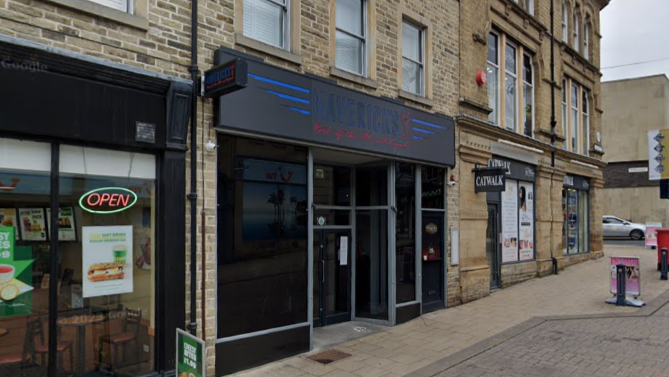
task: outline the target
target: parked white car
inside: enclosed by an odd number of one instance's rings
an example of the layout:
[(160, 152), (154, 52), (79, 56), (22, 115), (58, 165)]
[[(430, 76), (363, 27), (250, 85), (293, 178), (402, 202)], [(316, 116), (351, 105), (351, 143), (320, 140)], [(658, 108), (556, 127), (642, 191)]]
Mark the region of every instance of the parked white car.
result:
[(644, 224), (635, 223), (610, 215), (603, 215), (603, 237), (628, 237), (634, 240), (640, 240), (645, 237), (646, 227)]

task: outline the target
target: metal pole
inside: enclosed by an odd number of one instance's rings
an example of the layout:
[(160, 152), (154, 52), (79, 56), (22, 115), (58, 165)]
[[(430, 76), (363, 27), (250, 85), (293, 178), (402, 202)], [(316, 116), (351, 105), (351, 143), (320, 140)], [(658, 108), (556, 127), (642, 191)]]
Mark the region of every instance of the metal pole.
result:
[(668, 262), (667, 257), (668, 259), (668, 252), (667, 248), (662, 248), (661, 251), (661, 280), (668, 280), (667, 274), (668, 270)]
[(616, 306), (626, 306), (626, 265), (622, 264), (616, 265), (617, 273), (617, 285), (616, 302)]

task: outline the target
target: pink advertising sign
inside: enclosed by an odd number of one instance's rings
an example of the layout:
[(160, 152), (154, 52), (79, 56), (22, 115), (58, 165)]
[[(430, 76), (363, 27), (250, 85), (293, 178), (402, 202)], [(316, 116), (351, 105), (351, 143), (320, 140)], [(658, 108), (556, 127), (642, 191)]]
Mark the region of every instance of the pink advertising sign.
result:
[(645, 246), (650, 247), (657, 247), (657, 235), (656, 230), (662, 228), (662, 223), (646, 223), (645, 244)]
[(615, 295), (617, 292), (617, 280), (616, 265), (623, 264), (626, 266), (626, 294), (632, 296), (640, 296), (640, 272), (639, 257), (610, 257), (610, 287), (611, 293)]

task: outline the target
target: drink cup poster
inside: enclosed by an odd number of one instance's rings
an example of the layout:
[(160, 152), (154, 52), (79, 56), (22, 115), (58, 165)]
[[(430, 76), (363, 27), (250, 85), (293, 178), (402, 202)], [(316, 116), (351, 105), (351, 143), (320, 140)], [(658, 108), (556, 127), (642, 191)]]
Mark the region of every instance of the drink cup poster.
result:
[(86, 298), (107, 295), (129, 293), (133, 291), (133, 270), (132, 266), (133, 246), (133, 226), (98, 226), (96, 227), (82, 227), (82, 249), (83, 287), (83, 297)]
[(616, 266), (623, 263), (626, 267), (626, 283), (625, 290), (627, 295), (634, 296), (640, 296), (640, 272), (639, 257), (610, 257), (610, 290), (612, 294), (617, 294), (617, 275)]
[(32, 289), (32, 271), (29, 267), (35, 261), (31, 259), (20, 258), (33, 255), (25, 252), (27, 248), (15, 247), (15, 227), (0, 227), (0, 318), (9, 316), (30, 314), (32, 307)]
[(205, 362), (205, 345), (202, 340), (180, 329), (177, 329), (177, 338), (176, 340), (177, 348), (176, 377), (206, 377)]

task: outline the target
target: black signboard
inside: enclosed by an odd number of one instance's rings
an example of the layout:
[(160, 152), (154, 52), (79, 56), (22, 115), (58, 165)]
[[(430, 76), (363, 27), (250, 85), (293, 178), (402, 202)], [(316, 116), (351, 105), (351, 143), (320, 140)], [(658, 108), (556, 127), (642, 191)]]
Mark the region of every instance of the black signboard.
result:
[(590, 185), (589, 179), (587, 178), (576, 176), (565, 175), (563, 179), (563, 187), (576, 189), (581, 190), (589, 191)]
[(535, 166), (513, 160), (509, 160), (494, 156), (489, 161), (488, 167), (499, 168), (503, 168), (506, 172), (507, 178), (520, 180), (524, 181), (535, 182), (536, 178), (536, 170)]
[(210, 98), (219, 97), (223, 95), (243, 88), (247, 86), (248, 78), (248, 63), (246, 59), (238, 58), (234, 58), (205, 72), (204, 78), (204, 97)]
[[(265, 135), (317, 145), (326, 145), (448, 166), (455, 166), (455, 139), (453, 118), (420, 111), (397, 102), (365, 94), (338, 86), (331, 81), (312, 76), (307, 76), (266, 64), (260, 61), (248, 59), (248, 71), (249, 81), (246, 89), (232, 93), (219, 100), (219, 106), (217, 127), (222, 130), (231, 130), (260, 136)], [(220, 49), (217, 57), (219, 61), (227, 60), (236, 52)]]
[(501, 192), (505, 191), (506, 176), (507, 171), (503, 168), (478, 168), (472, 170), (475, 174), (475, 192)]

